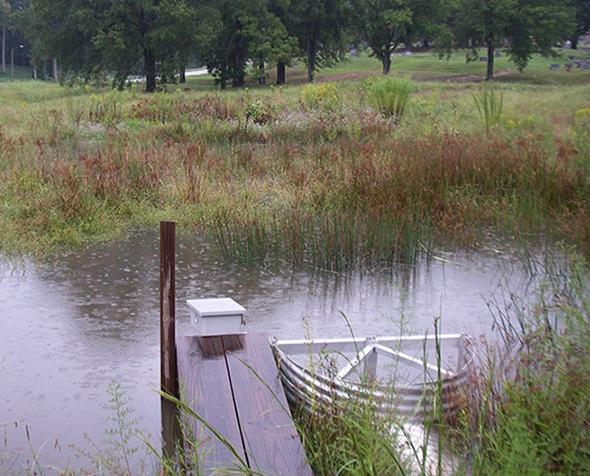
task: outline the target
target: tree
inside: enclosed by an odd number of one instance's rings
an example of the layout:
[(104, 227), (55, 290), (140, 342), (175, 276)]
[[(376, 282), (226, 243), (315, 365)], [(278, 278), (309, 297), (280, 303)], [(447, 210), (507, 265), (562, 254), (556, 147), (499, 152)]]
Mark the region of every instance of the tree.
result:
[(409, 26), (409, 36), (413, 42), (420, 41), (423, 46), (434, 46), (440, 55), (450, 54), (452, 50), (453, 36), (452, 22), (457, 11), (457, 5), (460, 0), (412, 0), (410, 5), (412, 9), (413, 15), (412, 22)]
[[(46, 60), (50, 60), (55, 64), (59, 60), (62, 72), (66, 74), (74, 74), (89, 78), (98, 67), (98, 58), (92, 44), (93, 32), (103, 12), (106, 7), (106, 1), (92, 2), (88, 0), (78, 2), (74, 9), (71, 4), (71, 0), (32, 0), (30, 6), (16, 15), (16, 23), (31, 44), (31, 53), (32, 61), (36, 63)], [(66, 76), (62, 75), (61, 80)]]
[(345, 45), (345, 33), (351, 13), (349, 9), (349, 3), (345, 0), (298, 0), (292, 2), (289, 7), (287, 26), (289, 33), (297, 38), (300, 48), (304, 53), (307, 70), (307, 78), (309, 82), (313, 81), (315, 72), (318, 68), (330, 66), (340, 59)]
[(11, 12), (11, 7), (10, 3), (6, 0), (0, 0), (0, 16), (1, 38), (1, 69), (2, 73), (6, 74), (6, 36), (7, 30), (9, 23), (9, 16)]
[(510, 57), (521, 71), (525, 68), (533, 53), (539, 53), (545, 56), (553, 54), (553, 45), (568, 36), (573, 22), (572, 12), (565, 3), (556, 4), (550, 0), (461, 0), (455, 31), (458, 39), (458, 46), (469, 47), (468, 61), (477, 59), (479, 55), (477, 48), (483, 45), (487, 51), (487, 67), (486, 80), (492, 80), (494, 73), (494, 59), (496, 50), (504, 46)]
[(210, 20), (216, 23), (213, 33), (202, 47), (204, 60), (209, 72), (215, 77), (218, 84), (224, 89), (230, 80), (233, 86), (241, 86), (245, 84), (245, 70), (248, 57), (248, 40), (245, 28), (258, 15), (261, 5), (261, 1), (250, 2), (246, 0), (225, 0), (215, 6)]
[(389, 74), (391, 67), (391, 57), (396, 48), (402, 43), (409, 44), (409, 28), (413, 21), (414, 15), (408, 0), (357, 0), (354, 5), (358, 16), (358, 27), (361, 40), (365, 41), (370, 48), (373, 55), (381, 61), (383, 68), (383, 74)]
[(573, 34), (570, 39), (572, 49), (577, 49), (579, 37), (590, 31), (590, 0), (573, 0), (573, 5), (575, 9), (575, 24)]
[(296, 40), (289, 36), (285, 27), (276, 15), (270, 11), (268, 0), (227, 0), (217, 4), (216, 14), (210, 21), (217, 22), (217, 26), (212, 33), (205, 46), (203, 56), (209, 71), (215, 76), (218, 83), (224, 89), (230, 80), (233, 86), (237, 87), (245, 85), (246, 66), (250, 61), (254, 67), (260, 83), (265, 82), (267, 65), (282, 62), (288, 62), (296, 50)]
[(111, 0), (92, 39), (92, 44), (97, 50), (102, 63), (102, 70), (112, 69), (117, 84), (121, 85), (140, 61), (146, 80), (146, 92), (152, 92), (156, 90), (157, 64), (161, 65), (162, 72), (167, 72), (169, 76), (179, 72), (181, 64), (186, 61), (187, 53), (193, 45), (195, 16), (193, 11), (184, 0)]
[(32, 0), (31, 7), (20, 21), (33, 43), (36, 55), (58, 59), (64, 75), (89, 79), (94, 76), (109, 75), (113, 80), (113, 85), (121, 87), (132, 72), (142, 71), (146, 78), (146, 92), (152, 92), (156, 90), (157, 64), (179, 58), (190, 48), (194, 21), (193, 12), (183, 0), (54, 0)]
[(298, 50), (297, 45), (297, 39), (289, 35), (285, 27), (281, 22), (274, 14), (267, 10), (262, 12), (254, 19), (245, 25), (245, 34), (248, 40), (248, 45), (249, 55), (252, 60), (257, 72), (257, 77), (260, 84), (264, 84), (266, 76), (266, 66), (269, 64), (281, 64), (285, 65), (289, 63)]
[[(284, 55), (277, 55), (277, 75), (276, 82), (279, 86), (286, 82), (286, 68), (294, 58), (300, 56), (300, 51), (297, 43), (297, 39), (289, 35), (290, 41), (295, 41), (289, 45), (293, 48), (284, 49)], [(269, 0), (269, 11), (275, 15), (286, 29), (289, 33), (289, 25), (288, 21), (289, 9), (291, 5), (291, 0)]]

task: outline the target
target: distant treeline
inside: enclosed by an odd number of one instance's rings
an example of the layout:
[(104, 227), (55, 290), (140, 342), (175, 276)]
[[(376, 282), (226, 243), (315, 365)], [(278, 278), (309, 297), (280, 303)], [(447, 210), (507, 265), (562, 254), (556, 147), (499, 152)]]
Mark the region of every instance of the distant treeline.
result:
[(244, 86), (247, 69), (251, 69), (260, 83), (265, 82), (270, 68), (276, 68), (277, 83), (284, 84), (286, 67), (297, 61), (305, 61), (308, 81), (313, 81), (315, 72), (340, 60), (352, 48), (365, 47), (382, 62), (385, 75), (391, 70), (393, 52), (400, 47), (434, 47), (443, 57), (457, 48), (467, 48), (468, 60), (479, 59), (479, 48), (485, 48), (488, 65), (487, 78), (493, 78), (495, 50), (503, 48), (520, 69), (525, 68), (532, 54), (552, 55), (554, 45), (569, 40), (575, 49), (579, 37), (590, 29), (590, 0), (211, 0), (0, 0), (0, 24), (2, 28), (2, 71), (6, 72), (7, 56), (17, 48), (20, 62), (25, 54), (34, 69), (52, 69), (52, 74), (65, 81), (103, 78), (122, 88), (130, 75), (145, 75), (147, 91), (155, 91), (157, 81), (184, 81), (184, 70), (190, 65), (205, 65), (221, 86)]

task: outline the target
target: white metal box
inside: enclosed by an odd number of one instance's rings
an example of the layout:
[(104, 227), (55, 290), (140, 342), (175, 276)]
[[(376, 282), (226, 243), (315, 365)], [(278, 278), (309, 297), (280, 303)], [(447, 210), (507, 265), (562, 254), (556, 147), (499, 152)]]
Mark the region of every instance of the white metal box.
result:
[(202, 336), (215, 336), (237, 334), (243, 333), (242, 326), (246, 309), (230, 298), (212, 298), (210, 299), (199, 299), (187, 300), (187, 303), (191, 310), (191, 316), (196, 324), (198, 334)]

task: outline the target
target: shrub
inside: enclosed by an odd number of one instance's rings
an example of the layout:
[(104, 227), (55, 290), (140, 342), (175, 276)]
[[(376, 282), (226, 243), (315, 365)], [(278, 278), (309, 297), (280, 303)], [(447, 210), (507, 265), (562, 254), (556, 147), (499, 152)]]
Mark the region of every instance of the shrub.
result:
[(336, 86), (331, 83), (323, 83), (319, 84), (310, 84), (304, 87), (300, 98), (300, 102), (304, 109), (311, 110), (335, 110), (341, 103)]
[(481, 120), (487, 130), (500, 122), (502, 117), (503, 107), (503, 94), (491, 89), (485, 88), (478, 94), (474, 94), (473, 97), (475, 103)]
[(256, 100), (249, 104), (246, 110), (246, 121), (251, 120), (256, 124), (262, 125), (270, 122), (273, 118), (273, 112), (271, 106), (267, 104), (260, 100)]
[(379, 112), (384, 116), (400, 119), (404, 112), (410, 95), (414, 88), (411, 80), (407, 78), (385, 77), (374, 78), (366, 82), (367, 91), (369, 103)]

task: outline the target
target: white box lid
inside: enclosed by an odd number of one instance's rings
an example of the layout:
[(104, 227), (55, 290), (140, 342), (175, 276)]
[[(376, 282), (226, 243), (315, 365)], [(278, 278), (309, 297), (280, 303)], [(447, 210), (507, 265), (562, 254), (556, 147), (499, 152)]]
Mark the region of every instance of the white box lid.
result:
[(245, 308), (230, 298), (210, 298), (208, 299), (199, 299), (187, 300), (188, 306), (196, 312), (199, 317), (233, 315), (243, 315), (247, 312)]

